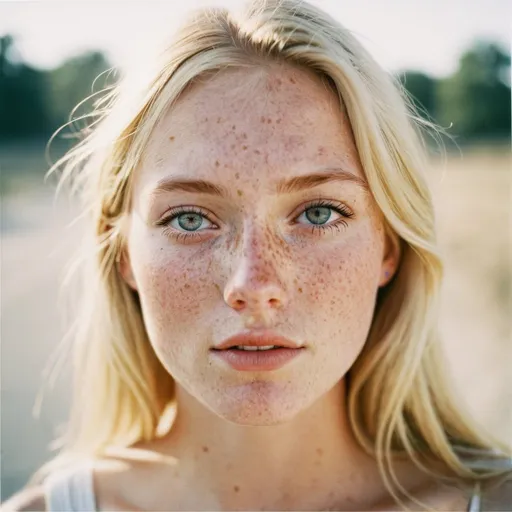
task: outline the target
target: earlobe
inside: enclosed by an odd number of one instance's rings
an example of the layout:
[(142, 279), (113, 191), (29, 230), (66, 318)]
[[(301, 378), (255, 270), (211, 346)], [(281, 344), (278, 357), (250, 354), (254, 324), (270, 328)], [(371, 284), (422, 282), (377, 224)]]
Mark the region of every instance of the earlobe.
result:
[(118, 260), (118, 269), (122, 278), (133, 290), (137, 291), (137, 287), (135, 279), (133, 273), (129, 256), (124, 248)]
[(391, 272), (388, 270), (383, 270), (382, 273), (379, 283), (379, 287), (383, 287), (387, 285), (391, 280), (392, 276)]
[(393, 278), (397, 270), (401, 256), (401, 246), (399, 237), (395, 234), (392, 235), (386, 234), (385, 253), (381, 271), (381, 275), (379, 285), (381, 287), (387, 285)]

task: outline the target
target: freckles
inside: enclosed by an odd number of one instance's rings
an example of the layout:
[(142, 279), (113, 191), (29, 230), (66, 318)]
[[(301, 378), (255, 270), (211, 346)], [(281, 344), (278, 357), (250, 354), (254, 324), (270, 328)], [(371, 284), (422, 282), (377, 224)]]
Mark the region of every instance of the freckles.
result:
[(279, 259), (286, 260), (290, 261), (294, 259), (293, 256), (292, 249), (286, 241), (279, 237), (277, 237), (277, 240), (274, 246), (276, 255)]
[[(234, 236), (226, 237), (223, 242), (223, 243), (218, 246), (220, 250), (216, 258), (222, 260), (228, 255), (232, 255), (237, 248), (239, 247), (242, 242), (242, 234), (239, 230), (235, 230)], [(227, 251), (227, 255), (223, 250)]]
[(271, 92), (280, 90), (282, 86), (282, 79), (273, 76), (269, 76), (267, 79), (266, 87), (267, 91)]
[(302, 159), (303, 152), (302, 149), (305, 145), (302, 137), (294, 136), (289, 136), (284, 142), (284, 149), (285, 153), (292, 155), (296, 155), (293, 157), (293, 161), (296, 162)]
[(265, 228), (265, 250), (269, 253), (273, 255), (274, 257), (285, 258), (289, 256), (291, 249), (285, 241), (280, 237), (267, 225)]
[[(145, 295), (151, 303), (151, 308), (164, 324), (173, 321), (181, 315), (196, 315), (200, 311), (201, 303), (218, 292), (205, 275), (204, 269), (207, 264), (203, 258), (192, 258), (188, 259), (178, 254), (169, 256), (169, 248), (167, 248), (167, 255), (158, 257), (158, 261), (154, 261), (148, 276), (147, 288)], [(158, 250), (159, 256), (163, 253)]]
[[(359, 246), (345, 250), (339, 249), (331, 252), (327, 257), (331, 260), (318, 266), (316, 272), (312, 275), (309, 269), (310, 277), (307, 284), (306, 296), (311, 303), (324, 304), (322, 316), (324, 323), (332, 323), (332, 318), (341, 318), (345, 320), (357, 317), (357, 312), (363, 308), (367, 308), (373, 290), (372, 286), (374, 273), (373, 264), (374, 260), (363, 247)], [(304, 289), (306, 283), (300, 282), (300, 288)], [(346, 328), (351, 323), (344, 322)]]

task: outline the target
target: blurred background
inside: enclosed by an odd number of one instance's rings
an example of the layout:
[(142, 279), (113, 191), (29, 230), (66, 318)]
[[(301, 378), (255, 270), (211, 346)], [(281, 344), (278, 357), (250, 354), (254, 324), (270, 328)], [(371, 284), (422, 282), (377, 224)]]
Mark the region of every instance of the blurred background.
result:
[[(43, 179), (49, 165), (44, 150), (50, 136), (67, 121), (73, 108), (84, 98), (145, 63), (145, 59), (173, 30), (184, 16), (183, 2), (174, 1), (71, 1), (0, 2), (0, 147), (1, 251), (1, 501), (23, 486), (30, 474), (52, 455), (48, 445), (66, 418), (70, 392), (69, 364), (52, 390), (46, 392), (38, 419), (34, 415), (34, 406), (43, 382), (44, 368), (69, 325), (58, 288), (67, 262), (81, 237), (79, 226), (67, 227), (79, 210), (66, 195), (54, 201), (55, 181)], [(501, 438), (512, 444), (511, 233), (511, 156), (510, 3), (505, 0), (344, 0), (313, 1), (338, 19), (358, 37), (385, 69), (399, 77), (425, 117), (445, 128), (451, 139), (445, 138), (445, 152), (428, 139), (431, 150), (429, 174), (437, 208), (441, 243), (446, 256), (447, 274), (444, 290), (442, 326), (448, 357), (461, 396), (484, 425)], [(50, 146), (49, 158), (54, 162), (71, 143), (69, 127)], [(235, 6), (241, 2), (188, 0), (187, 8), (216, 4)], [(77, 109), (75, 118), (91, 109), (90, 101)], [(116, 69), (94, 81), (97, 76), (112, 67)]]

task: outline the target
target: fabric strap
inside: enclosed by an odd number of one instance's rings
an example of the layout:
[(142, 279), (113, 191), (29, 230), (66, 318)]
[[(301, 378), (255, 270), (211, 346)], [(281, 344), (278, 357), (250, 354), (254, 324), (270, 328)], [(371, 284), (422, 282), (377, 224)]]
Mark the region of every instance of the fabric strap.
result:
[(52, 474), (45, 480), (44, 485), (47, 512), (96, 512), (96, 507), (94, 491), (92, 463), (87, 463), (74, 468), (58, 471)]
[(480, 486), (477, 484), (469, 502), (467, 509), (467, 512), (481, 512), (482, 509), (481, 504), (481, 499)]

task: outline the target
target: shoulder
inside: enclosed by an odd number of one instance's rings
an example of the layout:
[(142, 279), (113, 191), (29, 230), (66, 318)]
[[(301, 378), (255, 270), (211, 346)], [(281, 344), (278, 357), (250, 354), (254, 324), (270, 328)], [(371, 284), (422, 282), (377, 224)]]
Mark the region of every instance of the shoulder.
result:
[(51, 510), (51, 488), (55, 492), (69, 485), (76, 475), (82, 474), (82, 470), (86, 469), (89, 473), (91, 480), (87, 479), (92, 485), (93, 499), (98, 510), (124, 511), (131, 509), (123, 499), (124, 489), (129, 489), (133, 482), (130, 476), (133, 468), (125, 460), (113, 458), (98, 459), (88, 461), (85, 468), (83, 464), (74, 464), (54, 471), (48, 474), (44, 481), (40, 484), (24, 488), (6, 501), (0, 508), (0, 512), (21, 512), (25, 511), (44, 512)]
[[(168, 490), (172, 487), (174, 472), (168, 469), (173, 464), (169, 462), (169, 458), (153, 450), (142, 447), (130, 447), (111, 450), (101, 458), (94, 461), (93, 481), (97, 506), (99, 510), (113, 510), (117, 511), (124, 510), (155, 509), (159, 508), (156, 502), (162, 490)], [(141, 482), (145, 483), (141, 487)]]
[(133, 471), (133, 466), (122, 459), (111, 457), (96, 460), (94, 464), (93, 475), (93, 483), (95, 494), (96, 505), (98, 510), (122, 511), (132, 508), (130, 502), (130, 495), (129, 491), (130, 487), (133, 483), (130, 478)]
[(18, 512), (29, 511), (46, 512), (47, 508), (44, 488), (41, 486), (36, 486), (38, 487), (27, 488), (17, 493), (4, 503), (1, 505), (0, 512)]

